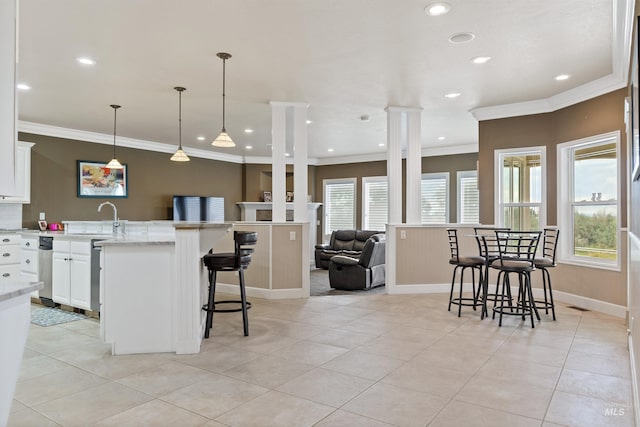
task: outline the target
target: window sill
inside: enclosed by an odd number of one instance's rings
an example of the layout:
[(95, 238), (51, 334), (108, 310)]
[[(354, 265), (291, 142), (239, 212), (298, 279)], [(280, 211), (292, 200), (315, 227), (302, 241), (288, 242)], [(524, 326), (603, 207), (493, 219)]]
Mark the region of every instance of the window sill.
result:
[(558, 260), (558, 264), (563, 264), (576, 266), (590, 268), (620, 272), (622, 271), (620, 264), (610, 264), (593, 262), (571, 259), (561, 259), (563, 260)]

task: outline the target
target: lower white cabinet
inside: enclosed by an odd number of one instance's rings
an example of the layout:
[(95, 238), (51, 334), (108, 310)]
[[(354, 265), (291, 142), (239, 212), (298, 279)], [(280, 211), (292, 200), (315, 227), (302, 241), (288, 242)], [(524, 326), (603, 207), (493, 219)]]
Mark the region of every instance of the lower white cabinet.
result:
[[(22, 279), (31, 282), (39, 281), (39, 272), (38, 265), (39, 261), (38, 254), (38, 248), (39, 240), (37, 236), (29, 236), (27, 237), (23, 236), (21, 246), (21, 270), (20, 274)], [(39, 291), (31, 292), (31, 296), (37, 298), (39, 297)]]
[(91, 241), (77, 241), (61, 240), (57, 238), (53, 242), (52, 269), (52, 298), (54, 302), (88, 310), (91, 309)]
[(20, 276), (20, 243), (21, 239), (19, 234), (0, 234), (0, 283), (19, 280)]

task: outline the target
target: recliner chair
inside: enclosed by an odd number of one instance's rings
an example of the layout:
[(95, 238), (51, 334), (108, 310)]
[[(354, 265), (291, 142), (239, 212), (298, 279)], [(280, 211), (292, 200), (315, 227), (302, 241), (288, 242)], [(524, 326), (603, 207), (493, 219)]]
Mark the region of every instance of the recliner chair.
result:
[(331, 288), (343, 290), (356, 290), (369, 289), (385, 284), (385, 246), (386, 240), (384, 234), (375, 234), (366, 240), (361, 256), (357, 259), (348, 256), (336, 255), (331, 258), (329, 264), (329, 280)]

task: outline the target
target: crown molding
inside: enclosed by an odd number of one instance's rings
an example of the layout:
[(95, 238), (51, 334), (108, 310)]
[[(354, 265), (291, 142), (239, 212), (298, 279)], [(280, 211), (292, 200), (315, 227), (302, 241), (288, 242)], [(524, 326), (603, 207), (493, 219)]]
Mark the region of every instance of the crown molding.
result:
[[(108, 145), (113, 145), (113, 135), (104, 134), (86, 131), (54, 126), (18, 120), (18, 131), (21, 132), (75, 140)], [(131, 148), (164, 153), (174, 153), (176, 149), (176, 145), (162, 143), (124, 137), (118, 137), (118, 146), (121, 147)], [(243, 163), (243, 158), (239, 156), (214, 152), (197, 148), (183, 147), (183, 149), (188, 156), (235, 163)]]
[(472, 115), (479, 121), (552, 112), (593, 98), (627, 86), (632, 42), (632, 38), (635, 13), (635, 0), (614, 0), (613, 9), (612, 65), (612, 73), (608, 75), (548, 98), (524, 102), (475, 108), (471, 110)]

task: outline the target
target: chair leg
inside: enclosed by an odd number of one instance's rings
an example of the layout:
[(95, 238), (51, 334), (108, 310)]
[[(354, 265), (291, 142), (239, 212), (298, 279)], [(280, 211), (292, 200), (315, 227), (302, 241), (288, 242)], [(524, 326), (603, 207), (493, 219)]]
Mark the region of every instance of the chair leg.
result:
[(528, 294), (530, 309), (530, 315), (532, 328), (535, 328), (533, 315), (535, 314), (538, 321), (540, 320), (540, 318), (533, 296), (530, 273), (526, 272), (525, 275), (525, 285), (528, 290)]
[(461, 317), (462, 300), (463, 296), (463, 279), (464, 275), (465, 267), (462, 267), (460, 276), (459, 293), (458, 317)]
[(204, 338), (209, 338), (210, 332), (212, 325), (213, 311), (215, 307), (215, 295), (216, 273), (214, 270), (209, 270), (209, 290), (207, 310), (205, 330)]
[(244, 269), (240, 267), (239, 271), (240, 289), (241, 299), (243, 318), (244, 336), (248, 336), (249, 334), (248, 316), (247, 309), (247, 305), (245, 288), (244, 275)]
[(549, 315), (548, 314), (548, 309), (549, 307), (547, 295), (547, 282), (545, 273), (546, 269), (542, 268), (541, 270), (542, 274), (543, 284), (543, 292), (544, 298), (545, 314)]
[(450, 311), (453, 297), (454, 287), (457, 269), (458, 269), (458, 266), (456, 266), (453, 271), (452, 281), (451, 286), (450, 292), (450, 296), (448, 308), (448, 311)]
[(555, 322), (556, 318), (555, 309), (555, 304), (553, 299), (552, 288), (551, 280), (549, 270), (545, 268), (543, 270), (543, 278), (544, 278), (546, 274), (546, 284), (549, 284), (548, 285), (550, 304), (552, 312), (552, 317)]

